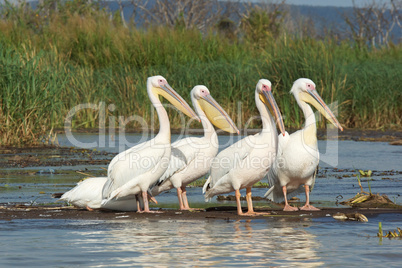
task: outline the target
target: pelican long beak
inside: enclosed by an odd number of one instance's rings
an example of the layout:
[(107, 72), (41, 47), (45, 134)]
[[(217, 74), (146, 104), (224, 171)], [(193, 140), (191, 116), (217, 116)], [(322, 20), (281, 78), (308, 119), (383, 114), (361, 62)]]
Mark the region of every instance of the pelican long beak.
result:
[(229, 116), (224, 110), (213, 98), (209, 93), (207, 96), (201, 97), (198, 101), (199, 104), (209, 120), (213, 124), (217, 127), (227, 132), (231, 133), (235, 133), (239, 134), (240, 133), (238, 129), (232, 120)]
[(285, 129), (282, 117), (280, 111), (278, 107), (271, 91), (268, 90), (263, 90), (261, 95), (260, 93), (260, 98), (264, 104), (268, 107), (271, 112), (275, 117), (276, 118), (276, 122), (278, 125), (279, 129), (283, 136), (285, 136)]
[(182, 112), (191, 118), (193, 118), (199, 121), (200, 123), (200, 119), (193, 110), (183, 98), (168, 84), (166, 84), (160, 88), (155, 88), (156, 92), (161, 95), (168, 100), (168, 101)]
[(319, 95), (316, 90), (307, 90), (308, 93), (304, 92), (301, 93), (301, 99), (306, 102), (311, 104), (328, 120), (336, 127), (343, 131), (342, 127), (338, 121), (335, 116), (326, 104)]

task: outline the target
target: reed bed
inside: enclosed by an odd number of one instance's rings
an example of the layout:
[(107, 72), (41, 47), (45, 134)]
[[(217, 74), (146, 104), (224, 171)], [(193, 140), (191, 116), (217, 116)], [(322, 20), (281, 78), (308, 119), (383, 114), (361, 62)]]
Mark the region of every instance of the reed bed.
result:
[[(286, 128), (301, 128), (304, 118), (289, 91), (295, 79), (306, 76), (316, 82), (318, 90), (327, 104), (336, 103), (339, 120), (346, 128), (381, 129), (389, 128), (400, 129), (402, 109), (401, 103), (402, 49), (400, 45), (385, 49), (357, 49), (352, 42), (331, 39), (319, 40), (282, 35), (257, 45), (242, 39), (230, 40), (211, 31), (205, 35), (196, 30), (173, 29), (161, 26), (143, 29), (127, 28), (111, 20), (106, 12), (100, 10), (92, 14), (64, 13), (53, 14), (45, 18), (37, 14), (7, 14), (0, 21), (0, 145), (34, 144), (44, 140), (51, 129), (64, 129), (67, 114), (77, 105), (90, 104), (92, 108), (78, 110), (71, 119), (71, 128), (97, 128), (102, 124), (107, 127), (116, 118), (115, 127), (140, 128), (145, 123), (154, 128), (158, 127), (146, 91), (146, 80), (148, 76), (159, 74), (167, 78), (170, 84), (190, 103), (189, 92), (194, 85), (203, 84), (210, 88), (213, 96), (228, 112), (240, 128), (259, 128), (259, 120), (248, 120), (258, 115), (254, 101), (254, 89), (259, 78), (266, 78), (272, 81), (274, 94), (284, 117)], [(170, 110), (172, 128), (182, 128), (182, 115)], [(134, 115), (143, 118), (143, 122), (129, 119)], [(317, 125), (322, 128), (327, 124), (322, 119)], [(202, 127), (194, 121), (190, 126), (196, 128)]]

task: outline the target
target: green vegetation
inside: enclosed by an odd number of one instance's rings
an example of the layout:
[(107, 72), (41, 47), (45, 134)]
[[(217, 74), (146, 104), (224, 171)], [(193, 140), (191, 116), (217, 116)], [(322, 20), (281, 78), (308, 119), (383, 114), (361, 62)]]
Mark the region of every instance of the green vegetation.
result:
[[(152, 122), (152, 110), (146, 91), (146, 80), (148, 76), (159, 74), (167, 78), (172, 87), (188, 101), (191, 88), (198, 84), (204, 84), (210, 89), (215, 99), (224, 107), (240, 128), (250, 128), (259, 127), (258, 119), (248, 123), (249, 118), (258, 114), (254, 102), (254, 89), (259, 78), (267, 78), (273, 82), (273, 91), (288, 128), (300, 128), (303, 123), (303, 115), (289, 92), (295, 79), (306, 76), (316, 82), (320, 94), (328, 104), (337, 101), (339, 122), (347, 128), (400, 128), (402, 109), (401, 79), (402, 75), (402, 46), (378, 49), (359, 49), (350, 41), (339, 41), (334, 39), (316, 40), (308, 37), (300, 38), (285, 34), (258, 35), (257, 40), (216, 34), (212, 29), (205, 34), (197, 30), (154, 25), (143, 29), (125, 27), (116, 19), (110, 21), (110, 14), (101, 9), (84, 5), (79, 1), (68, 1), (58, 6), (58, 11), (48, 14), (23, 7), (3, 6), (0, 23), (0, 145), (34, 144), (44, 140), (52, 129), (63, 129), (67, 113), (78, 104), (89, 103), (96, 105), (115, 105), (114, 109), (106, 109), (105, 120), (107, 127), (111, 115), (122, 120), (133, 115), (141, 116), (148, 123)], [(72, 117), (72, 128), (98, 128), (103, 116), (100, 109), (83, 109)], [(173, 128), (181, 128), (180, 114), (169, 111)], [(140, 122), (132, 121), (125, 127), (140, 128)], [(242, 110), (238, 111), (238, 101), (242, 102)], [(322, 120), (318, 127), (325, 127), (326, 122)], [(202, 126), (194, 122), (191, 126), (197, 128)], [(254, 25), (250, 23), (245, 31)], [(116, 121), (116, 127), (123, 126)]]
[(379, 222), (379, 233), (378, 231), (377, 236), (381, 238), (385, 237), (392, 238), (402, 238), (402, 229), (398, 227), (397, 228), (396, 230), (385, 232), (385, 236), (382, 227), (382, 222)]

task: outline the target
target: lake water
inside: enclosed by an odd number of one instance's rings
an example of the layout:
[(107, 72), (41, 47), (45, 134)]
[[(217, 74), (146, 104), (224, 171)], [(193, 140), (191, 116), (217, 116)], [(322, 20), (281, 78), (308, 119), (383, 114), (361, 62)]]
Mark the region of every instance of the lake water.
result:
[(287, 267), (292, 266), (315, 267), (359, 267), (363, 265), (367, 267), (399, 267), (402, 260), (402, 239), (384, 239), (380, 241), (375, 235), (380, 220), (387, 229), (402, 225), (401, 215), (384, 214), (370, 219), (368, 223), (340, 222), (331, 218), (307, 219), (302, 222), (284, 218), (280, 219), (228, 221), (217, 220), (193, 221), (174, 220), (146, 221), (126, 221), (38, 220), (14, 220), (0, 224), (0, 267), (153, 267), (226, 267), (230, 266), (245, 267), (251, 266), (260, 267)]
[[(368, 223), (352, 222), (341, 222), (329, 217), (314, 219), (275, 218), (228, 221), (209, 219), (203, 220), (118, 220), (99, 221), (42, 219), (0, 221), (0, 267), (155, 267), (194, 267), (226, 267), (230, 266), (281, 267), (303, 266), (310, 267), (356, 267), (361, 266), (376, 267), (380, 266), (399, 267), (402, 262), (402, 239), (380, 239), (375, 235), (378, 231), (378, 222), (382, 222), (383, 230), (393, 230), (402, 226), (402, 214), (383, 214), (370, 217)], [(338, 202), (354, 196), (360, 189), (357, 182), (355, 169), (374, 170), (370, 183), (365, 178), (361, 183), (367, 192), (369, 184), (373, 192), (387, 194), (393, 202), (401, 204), (402, 182), (402, 147), (382, 142), (318, 141), (322, 155), (319, 175), (310, 199), (319, 207), (338, 207)], [(63, 166), (59, 167), (11, 168), (3, 170), (0, 179), (1, 202), (43, 203), (52, 202), (51, 193), (67, 191), (83, 176), (74, 172), (82, 166)], [(221, 203), (216, 200), (205, 204), (200, 188), (189, 188), (190, 205), (198, 207), (217, 206), (234, 202)], [(176, 194), (171, 191), (157, 196), (160, 207), (177, 207)], [(76, 139), (86, 143), (100, 140), (97, 135), (75, 134)], [(118, 146), (94, 146), (99, 150), (119, 152)], [(253, 196), (262, 196), (267, 189), (253, 189)], [(72, 146), (65, 137), (59, 137), (60, 145)], [(219, 138), (221, 144), (230, 143), (226, 135)], [(134, 134), (128, 137), (133, 143), (141, 138)], [(90, 166), (88, 172), (98, 169), (102, 172), (99, 166)], [(255, 205), (267, 205), (267, 201), (258, 201)], [(48, 170), (54, 170), (54, 174), (46, 174)]]

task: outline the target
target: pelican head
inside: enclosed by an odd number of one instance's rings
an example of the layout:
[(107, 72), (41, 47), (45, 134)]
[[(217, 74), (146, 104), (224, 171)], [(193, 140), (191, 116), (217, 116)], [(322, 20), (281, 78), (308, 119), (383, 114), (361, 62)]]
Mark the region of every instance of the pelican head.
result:
[(260, 79), (258, 82), (256, 87), (256, 91), (259, 95), (260, 100), (267, 106), (270, 111), (275, 117), (276, 121), (283, 136), (285, 136), (285, 129), (282, 117), (279, 109), (273, 96), (272, 91), (272, 85), (270, 81), (266, 79)]
[[(197, 85), (192, 89), (191, 94), (192, 98), (196, 101), (204, 112), (209, 121), (217, 127), (227, 132), (231, 133), (235, 133), (239, 134), (240, 133), (234, 123), (228, 115), (224, 110), (214, 99), (210, 94), (208, 88), (202, 85)], [(196, 105), (193, 103), (194, 107)]]
[(163, 76), (158, 75), (154, 76), (148, 78), (148, 87), (155, 96), (159, 96), (160, 95), (167, 99), (168, 101), (182, 112), (188, 116), (197, 120), (200, 121), (199, 117), (196, 114), (182, 97), (169, 85), (167, 81)]
[(336, 127), (343, 131), (343, 129), (333, 113), (319, 95), (316, 89), (316, 85), (312, 80), (305, 78), (301, 78), (295, 81), (290, 92), (294, 95), (297, 101), (302, 101), (308, 103), (312, 105), (328, 120)]

